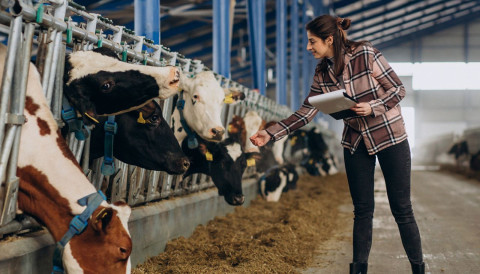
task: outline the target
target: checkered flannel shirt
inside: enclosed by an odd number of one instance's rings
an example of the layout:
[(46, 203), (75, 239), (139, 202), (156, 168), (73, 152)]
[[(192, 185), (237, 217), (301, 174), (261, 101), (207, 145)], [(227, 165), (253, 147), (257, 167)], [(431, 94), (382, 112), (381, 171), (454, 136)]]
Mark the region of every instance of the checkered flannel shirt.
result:
[[(345, 67), (343, 73), (343, 78), (346, 92), (359, 102), (365, 102), (369, 103), (373, 111), (371, 115), (353, 117), (344, 119), (344, 127), (341, 144), (353, 154), (362, 138), (371, 156), (381, 150), (404, 141), (407, 136), (399, 102), (405, 97), (405, 88), (380, 51), (370, 46), (360, 46), (351, 53), (345, 53)], [(323, 73), (317, 68), (309, 94), (299, 109), (289, 117), (268, 128), (267, 131), (275, 142), (310, 122), (318, 111), (308, 101), (309, 97), (341, 89), (341, 86), (333, 71), (332, 64), (328, 63), (328, 73)]]

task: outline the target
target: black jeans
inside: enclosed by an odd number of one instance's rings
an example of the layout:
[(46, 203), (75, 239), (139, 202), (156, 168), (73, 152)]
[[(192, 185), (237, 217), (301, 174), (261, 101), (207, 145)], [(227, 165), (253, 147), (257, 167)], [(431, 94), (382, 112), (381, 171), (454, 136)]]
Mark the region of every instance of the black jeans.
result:
[(377, 156), (385, 179), (387, 193), (391, 210), (399, 229), (403, 245), (409, 259), (413, 263), (420, 263), (423, 261), (420, 235), (413, 213), (410, 197), (410, 188), (411, 158), (408, 140), (382, 150), (375, 155), (368, 155), (367, 150), (363, 141), (359, 145), (353, 156), (348, 149), (344, 149), (345, 166), (351, 195), (354, 206), (353, 253), (353, 262), (362, 263), (367, 263), (372, 241), (372, 223), (374, 208), (374, 174), (376, 158)]

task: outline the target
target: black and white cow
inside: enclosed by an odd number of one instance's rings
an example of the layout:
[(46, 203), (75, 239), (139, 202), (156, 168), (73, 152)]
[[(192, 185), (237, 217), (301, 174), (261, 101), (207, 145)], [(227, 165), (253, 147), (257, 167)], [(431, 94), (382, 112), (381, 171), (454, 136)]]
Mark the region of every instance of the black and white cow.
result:
[(315, 176), (319, 175), (323, 176), (336, 174), (338, 171), (335, 157), (330, 153), (328, 146), (324, 140), (322, 133), (316, 128), (312, 128), (311, 130), (307, 132), (307, 139), (309, 155), (308, 159), (301, 164), (306, 168), (308, 173)]
[(293, 164), (288, 164), (280, 166), (275, 166), (266, 171), (264, 175), (260, 177), (258, 183), (260, 192), (263, 198), (270, 202), (278, 202), (280, 198), (282, 193), (292, 189), (296, 189), (296, 184), (299, 177), (297, 173)]
[[(183, 174), (188, 168), (190, 164), (188, 159), (183, 152), (176, 139), (171, 129), (164, 119), (160, 105), (154, 100), (137, 110), (118, 115), (115, 119), (118, 129), (114, 137), (113, 148), (113, 156), (125, 163), (151, 170), (165, 171), (170, 174)], [(90, 160), (104, 156), (104, 145), (105, 133), (103, 125), (107, 118), (99, 118), (100, 124), (96, 126), (91, 133)]]
[(182, 148), (185, 153), (190, 159), (190, 167), (184, 175), (186, 177), (195, 173), (201, 173), (210, 176), (218, 190), (219, 195), (223, 197), (228, 204), (236, 206), (243, 204), (245, 199), (243, 194), (242, 185), (242, 176), (247, 164), (248, 152), (247, 154), (242, 151), (240, 143), (228, 138), (220, 142), (209, 142), (199, 138), (199, 146), (193, 149), (189, 149), (187, 140), (182, 141)]
[(106, 115), (116, 115), (137, 109), (156, 97), (163, 99), (167, 98), (178, 92), (180, 73), (178, 69), (172, 66), (164, 67), (147, 66), (122, 62), (113, 51), (105, 48), (99, 48), (92, 51), (77, 51), (68, 55), (65, 62), (64, 87), (64, 93), (70, 102), (81, 115), (85, 114), (95, 118)]

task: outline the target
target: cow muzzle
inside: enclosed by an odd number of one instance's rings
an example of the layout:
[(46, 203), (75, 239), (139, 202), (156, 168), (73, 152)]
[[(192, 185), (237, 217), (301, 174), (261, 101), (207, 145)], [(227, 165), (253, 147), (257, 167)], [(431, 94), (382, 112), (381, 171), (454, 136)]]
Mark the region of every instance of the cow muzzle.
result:
[(229, 204), (233, 206), (238, 206), (243, 204), (245, 200), (245, 199), (244, 195), (240, 194), (231, 194), (233, 195), (228, 195), (224, 196), (225, 201)]
[(221, 141), (223, 138), (225, 131), (226, 130), (222, 127), (220, 127), (210, 128), (209, 132), (211, 136), (211, 140), (214, 141)]

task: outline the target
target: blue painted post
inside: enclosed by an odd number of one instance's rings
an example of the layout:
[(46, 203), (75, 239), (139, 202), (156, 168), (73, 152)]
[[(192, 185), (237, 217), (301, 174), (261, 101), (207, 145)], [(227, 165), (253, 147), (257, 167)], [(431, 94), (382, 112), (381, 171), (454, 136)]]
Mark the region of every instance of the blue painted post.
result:
[(276, 101), (278, 104), (285, 105), (287, 104), (286, 95), (286, 88), (287, 76), (286, 69), (287, 61), (286, 63), (287, 54), (286, 50), (287, 36), (287, 31), (286, 27), (287, 19), (287, 11), (286, 0), (276, 0), (276, 58), (277, 62), (276, 67)]
[(134, 0), (134, 28), (136, 35), (144, 36), (149, 39), (153, 40), (155, 44), (160, 44), (160, 0)]
[(251, 60), (252, 64), (253, 88), (258, 89), (261, 95), (266, 95), (265, 78), (265, 59), (266, 37), (266, 23), (265, 4), (265, 0), (248, 0), (247, 3), (248, 14), (249, 40)]
[(213, 61), (213, 70), (219, 74), (227, 78), (230, 78), (230, 32), (229, 34), (230, 26), (230, 0), (214, 0), (213, 3)]
[(299, 38), (298, 31), (299, 27), (298, 4), (298, 0), (292, 0), (291, 13), (290, 19), (291, 21), (291, 52), (290, 69), (291, 89), (290, 93), (291, 101), (290, 109), (294, 110), (298, 109), (299, 105), (299, 98), (302, 94), (301, 90), (299, 87), (299, 63), (298, 65), (299, 55), (298, 51), (299, 45)]
[(306, 24), (308, 23), (310, 18), (307, 14), (307, 3), (308, 2), (304, 1), (302, 7), (302, 22), (303, 24), (302, 33), (302, 80), (303, 84), (302, 84), (304, 99), (308, 96), (310, 90), (311, 82), (313, 75), (310, 74), (309, 65), (309, 59), (311, 58), (311, 54), (306, 50), (308, 42), (307, 34), (305, 28)]

